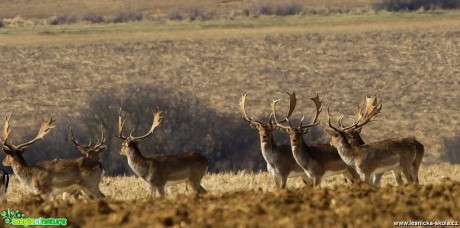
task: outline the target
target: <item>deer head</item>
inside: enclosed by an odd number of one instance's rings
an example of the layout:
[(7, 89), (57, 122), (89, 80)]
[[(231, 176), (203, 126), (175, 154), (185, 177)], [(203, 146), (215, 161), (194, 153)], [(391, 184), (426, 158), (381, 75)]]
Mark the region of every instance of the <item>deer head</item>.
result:
[(54, 122), (53, 116), (48, 120), (43, 119), (41, 126), (38, 133), (35, 138), (27, 142), (23, 143), (19, 145), (14, 145), (10, 137), (11, 130), (10, 127), (10, 122), (11, 114), (6, 116), (6, 119), (3, 133), (2, 138), (0, 141), (2, 144), (2, 149), (7, 156), (5, 158), (3, 162), (4, 166), (11, 166), (14, 161), (24, 162), (22, 156), (23, 152), (27, 149), (27, 147), (41, 139), (47, 134), (48, 134), (51, 129), (55, 127)]
[(117, 137), (118, 137), (123, 140), (122, 144), (122, 148), (120, 152), (120, 154), (126, 156), (126, 149), (133, 147), (133, 146), (137, 148), (137, 146), (138, 142), (146, 138), (152, 134), (157, 126), (161, 123), (162, 118), (161, 113), (162, 115), (162, 111), (153, 112), (153, 122), (150, 129), (146, 134), (141, 136), (137, 136), (137, 137), (132, 135), (133, 129), (128, 137), (124, 136), (123, 135), (123, 130), (125, 123), (125, 119), (124, 121), (121, 114), (122, 110), (121, 107), (118, 111), (119, 120), (118, 129), (118, 133)]
[[(243, 120), (244, 120), (249, 123), (251, 127), (257, 130), (258, 130), (261, 142), (267, 142), (271, 140), (272, 138), (272, 132), (275, 128), (275, 122), (273, 119), (273, 117), (271, 113), (266, 123), (256, 120), (252, 117), (249, 118), (246, 112), (245, 108), (246, 98), (248, 94), (249, 93), (244, 93), (241, 98), (240, 104), (239, 104), (242, 115)], [(296, 104), (296, 99), (294, 91), (291, 95), (288, 92), (290, 103), (289, 110), (285, 118), (281, 121), (279, 122), (285, 122), (292, 114), (295, 108)]]
[(78, 150), (82, 153), (87, 157), (99, 160), (99, 154), (103, 152), (106, 147), (104, 143), (105, 143), (104, 129), (102, 125), (101, 126), (101, 136), (98, 140), (96, 144), (93, 146), (91, 146), (91, 140), (87, 145), (83, 145), (78, 142), (75, 138), (72, 129), (72, 127), (70, 127), (70, 131), (69, 136), (70, 140), (77, 146)]
[(274, 100), (272, 103), (272, 113), (274, 117), (275, 122), (275, 126), (277, 127), (289, 135), (290, 137), (291, 144), (295, 145), (296, 143), (301, 141), (303, 142), (302, 138), (303, 134), (306, 134), (310, 129), (311, 128), (319, 124), (320, 122), (318, 119), (319, 115), (322, 111), (321, 107), (322, 99), (321, 101), (318, 95), (315, 96), (317, 97), (310, 98), (315, 104), (316, 112), (315, 116), (310, 124), (303, 124), (304, 117), (302, 117), (298, 127), (293, 127), (291, 123), (288, 118), (285, 118), (285, 120), (288, 124), (289, 125), (284, 125), (279, 122), (277, 118), (276, 109), (276, 104), (281, 100)]
[[(357, 117), (353, 124), (349, 126), (345, 126), (343, 123), (343, 116), (339, 116), (338, 122), (340, 126), (340, 130), (331, 124), (331, 119), (329, 105), (327, 109), (328, 122), (326, 124), (332, 129), (327, 129), (325, 130), (328, 134), (332, 136), (331, 144), (333, 145), (337, 144), (340, 136), (348, 140), (352, 137), (358, 137), (362, 127), (372, 121), (377, 115), (381, 111), (382, 105), (377, 103), (376, 97), (366, 97), (366, 105), (364, 109), (358, 105), (357, 110)], [(350, 144), (355, 144), (358, 142), (350, 142)]]

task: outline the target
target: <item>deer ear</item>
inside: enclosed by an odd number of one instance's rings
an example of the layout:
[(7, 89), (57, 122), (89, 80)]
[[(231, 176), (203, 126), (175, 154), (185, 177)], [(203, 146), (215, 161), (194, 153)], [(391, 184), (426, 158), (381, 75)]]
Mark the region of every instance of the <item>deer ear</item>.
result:
[(325, 129), (325, 132), (331, 136), (334, 137), (338, 135), (338, 133), (333, 130), (329, 129)]
[(79, 146), (78, 145), (78, 149), (81, 153), (86, 155), (87, 154), (88, 154), (86, 150), (83, 148)]
[(257, 130), (260, 128), (258, 126), (260, 125), (253, 123), (251, 123), (250, 126), (252, 128)]
[(311, 130), (308, 128), (304, 128), (306, 129), (302, 129), (302, 134), (306, 134)]
[(355, 130), (355, 131), (359, 133), (361, 133), (362, 129), (362, 127), (359, 128)]

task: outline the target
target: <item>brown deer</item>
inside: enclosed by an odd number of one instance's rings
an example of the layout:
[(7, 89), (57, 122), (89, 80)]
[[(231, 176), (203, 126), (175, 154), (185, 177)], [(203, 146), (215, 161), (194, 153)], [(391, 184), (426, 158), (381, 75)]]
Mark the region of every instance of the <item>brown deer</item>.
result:
[[(409, 183), (414, 183), (412, 176), (412, 167), (416, 162), (416, 154), (417, 146), (413, 141), (402, 138), (389, 139), (377, 142), (355, 146), (350, 144), (348, 140), (346, 131), (358, 129), (371, 121), (381, 110), (382, 105), (371, 105), (362, 115), (361, 111), (356, 122), (352, 125), (341, 130), (333, 126), (331, 120), (329, 106), (327, 112), (328, 116), (328, 120), (327, 124), (329, 128), (324, 130), (332, 137), (331, 143), (338, 151), (343, 161), (352, 167), (356, 169), (359, 174), (364, 176), (364, 181), (372, 186), (374, 183), (371, 177), (389, 171), (401, 172)], [(340, 124), (342, 117), (339, 117)]]
[(6, 193), (8, 188), (9, 180), (9, 174), (4, 169), (0, 169), (0, 202), (5, 203), (6, 201)]
[[(246, 96), (247, 98), (248, 93), (243, 93), (239, 106), (242, 113), (242, 117), (252, 128), (257, 130), (260, 138), (261, 152), (267, 164), (267, 171), (274, 177), (275, 183), (277, 188), (286, 188), (287, 179), (293, 177), (301, 177), (306, 184), (310, 184), (312, 183), (311, 179), (307, 176), (302, 168), (296, 162), (291, 152), (291, 145), (277, 145), (273, 137), (273, 132), (276, 128), (271, 114), (267, 123), (264, 123), (253, 118), (249, 118), (245, 110)], [(290, 99), (291, 103), (286, 118), (289, 118), (294, 110), (296, 102), (295, 93), (292, 93)]]
[[(101, 125), (101, 137), (93, 147), (90, 141), (88, 145), (81, 145), (75, 138), (73, 134), (72, 128), (70, 128), (69, 139), (70, 137), (71, 142), (75, 144), (80, 152), (86, 156), (84, 157), (73, 158), (67, 159), (57, 159), (37, 162), (36, 165), (58, 172), (67, 172), (80, 173), (81, 180), (81, 184), (91, 191), (95, 197), (100, 198), (104, 198), (105, 196), (100, 190), (99, 185), (102, 179), (104, 172), (102, 164), (99, 160), (99, 154), (104, 150), (106, 146), (104, 145), (105, 141), (104, 130)], [(89, 199), (91, 196), (87, 196)]]
[(17, 145), (12, 144), (10, 137), (10, 119), (11, 115), (7, 115), (2, 138), (1, 141), (2, 145), (2, 149), (6, 155), (5, 159), (3, 161), (3, 165), (7, 166), (11, 166), (14, 172), (22, 184), (26, 186), (36, 195), (44, 199), (51, 199), (56, 195), (63, 192), (71, 192), (77, 190), (81, 190), (95, 197), (100, 197), (99, 193), (90, 188), (85, 185), (89, 180), (83, 180), (81, 171), (71, 167), (70, 167), (59, 172), (40, 166), (27, 164), (23, 156), (23, 154), (27, 148), (29, 146), (41, 139), (53, 128), (55, 128), (53, 116), (48, 120), (43, 119), (39, 132), (35, 138), (25, 143), (15, 146)]
[[(419, 184), (418, 172), (424, 156), (424, 146), (418, 141), (414, 138), (405, 138), (404, 142), (405, 141), (411, 141), (415, 144), (416, 148), (416, 155), (415, 162), (412, 167), (411, 171), (411, 175), (415, 183)], [(345, 131), (347, 138), (349, 142), (352, 146), (357, 146), (365, 144), (365, 143), (360, 134), (362, 129), (361, 127), (356, 129), (348, 129), (344, 126), (343, 122), (343, 118), (339, 118), (339, 124), (341, 129)], [(363, 110), (359, 105), (357, 111), (357, 120), (362, 116), (366, 116), (366, 113), (362, 113), (373, 109), (373, 108), (377, 107), (377, 99), (375, 96), (371, 97), (366, 96), (366, 100), (365, 109)], [(401, 173), (393, 171), (393, 174), (398, 185), (402, 185), (403, 181), (401, 177)], [(383, 173), (374, 176), (374, 185), (379, 185)]]
[(123, 130), (125, 122), (121, 117), (121, 107), (118, 112), (119, 118), (118, 137), (123, 140), (120, 154), (127, 157), (128, 163), (132, 170), (143, 179), (147, 186), (150, 195), (154, 197), (157, 189), (161, 196), (165, 196), (165, 187), (185, 182), (198, 194), (207, 192), (200, 184), (202, 179), (206, 173), (208, 168), (208, 159), (202, 155), (196, 152), (186, 152), (168, 155), (164, 155), (147, 158), (142, 155), (138, 147), (138, 143), (152, 134), (161, 121), (162, 117), (160, 111), (153, 113), (153, 122), (149, 131), (143, 136), (136, 137), (131, 134), (127, 137), (123, 136)]
[[(323, 178), (334, 175), (343, 174), (350, 182), (354, 182), (354, 180), (359, 180), (359, 176), (354, 169), (345, 164), (342, 160), (336, 149), (330, 145), (326, 144), (307, 145), (303, 139), (303, 135), (309, 132), (310, 128), (316, 126), (321, 122), (317, 119), (321, 111), (321, 102), (318, 95), (310, 99), (315, 103), (316, 111), (315, 117), (311, 123), (307, 125), (303, 124), (303, 117), (298, 127), (292, 127), (290, 120), (285, 118), (289, 125), (283, 125), (278, 121), (276, 111), (276, 105), (279, 100), (272, 101), (272, 112), (277, 127), (289, 135), (292, 154), (298, 165), (302, 167), (304, 171), (313, 181), (313, 186), (319, 186)], [(288, 93), (289, 97), (292, 99), (293, 95)], [(291, 101), (291, 103), (296, 101)]]

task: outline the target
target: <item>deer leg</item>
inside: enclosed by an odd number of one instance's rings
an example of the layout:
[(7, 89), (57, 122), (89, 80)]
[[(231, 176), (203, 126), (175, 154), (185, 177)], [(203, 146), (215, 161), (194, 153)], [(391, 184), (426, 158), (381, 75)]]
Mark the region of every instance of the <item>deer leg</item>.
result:
[(274, 176), (274, 178), (275, 184), (277, 189), (281, 188), (281, 177), (278, 175)]
[(287, 175), (283, 175), (282, 177), (281, 175), (281, 188), (284, 189), (286, 188), (287, 182), (287, 178), (288, 180)]
[(396, 181), (398, 186), (402, 186), (404, 183), (401, 175), (401, 171), (399, 170), (393, 170), (392, 172), (394, 177)]
[(408, 182), (409, 183), (414, 183), (414, 182), (411, 175), (411, 170), (409, 169), (403, 169), (402, 172), (404, 176)]
[(161, 186), (157, 187), (157, 188), (160, 195), (160, 197), (164, 197), (165, 195), (165, 186)]
[(320, 186), (321, 182), (321, 177), (315, 176), (313, 178), (313, 187), (315, 188)]
[(202, 186), (201, 186), (199, 181), (193, 181), (189, 180), (188, 179), (187, 184), (191, 186), (194, 191), (198, 194), (203, 194), (207, 192)]
[(381, 179), (383, 175), (383, 173), (380, 173), (373, 175), (373, 185), (378, 186), (380, 186)]
[(364, 182), (370, 185), (370, 186), (374, 186), (373, 185), (372, 177), (370, 173), (365, 173), (364, 176)]
[(91, 186), (87, 189), (90, 195), (96, 198), (101, 199), (106, 197), (100, 190), (98, 185), (93, 185), (95, 186)]
[(313, 184), (312, 179), (307, 176), (308, 175), (304, 175), (302, 176), (301, 176), (305, 185), (310, 187), (314, 185)]
[(411, 168), (411, 174), (412, 178), (415, 183), (416, 184), (418, 185), (419, 184), (418, 171), (418, 167), (416, 165), (412, 165)]

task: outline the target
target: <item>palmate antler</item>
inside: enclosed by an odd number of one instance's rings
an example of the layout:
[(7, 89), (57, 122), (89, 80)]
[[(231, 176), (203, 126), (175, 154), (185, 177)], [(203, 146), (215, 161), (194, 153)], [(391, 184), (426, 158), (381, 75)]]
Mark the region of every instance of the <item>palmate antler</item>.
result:
[(373, 120), (381, 110), (382, 106), (381, 104), (378, 104), (377, 99), (374, 95), (374, 97), (370, 97), (366, 96), (366, 102), (364, 111), (363, 108), (358, 105), (357, 108), (357, 118), (355, 122), (350, 126), (346, 127), (343, 123), (343, 116), (340, 116), (338, 120), (341, 130), (338, 129), (334, 127), (331, 123), (330, 119), (331, 119), (330, 115), (329, 106), (328, 107), (327, 116), (328, 114), (328, 120), (327, 125), (333, 129), (337, 131), (346, 132), (359, 129), (365, 125)]
[(339, 119), (339, 124), (341, 127), (342, 131), (349, 131), (358, 129), (365, 125), (374, 119), (380, 111), (382, 107), (382, 105), (377, 103), (377, 99), (374, 95), (373, 97), (366, 96), (366, 102), (364, 111), (363, 108), (358, 105), (357, 108), (357, 119), (351, 126), (345, 127), (342, 120), (343, 116), (342, 115)]
[(130, 136), (127, 137), (123, 136), (123, 129), (125, 124), (125, 120), (122, 119), (121, 113), (122, 109), (120, 108), (118, 111), (118, 112), (119, 117), (118, 137), (124, 140), (137, 141), (139, 141), (146, 138), (153, 133), (156, 127), (161, 123), (162, 117), (162, 111), (153, 112), (153, 122), (150, 129), (145, 135), (139, 136), (138, 137), (132, 136), (132, 131), (130, 135)]
[[(322, 110), (321, 106), (322, 102), (317, 94), (314, 98), (310, 98), (315, 104), (316, 113), (314, 118), (312, 122), (310, 124), (306, 125), (303, 124), (304, 117), (303, 116), (298, 127), (299, 130), (303, 130), (308, 129), (319, 124), (318, 118)], [(287, 121), (289, 125), (290, 126), (288, 126), (281, 124), (282, 122), (278, 121), (276, 113), (276, 104), (280, 101), (275, 99), (272, 103), (272, 111), (275, 121), (275, 125), (280, 128), (286, 129), (293, 128), (288, 118), (290, 118), (289, 117), (293, 110), (289, 110), (288, 114), (290, 114), (282, 121), (284, 122)], [(294, 107), (295, 105), (295, 100), (293, 103), (292, 99), (292, 95), (288, 93), (290, 96), (290, 104), (294, 103)], [(293, 92), (294, 96), (294, 100), (295, 99), (295, 95)]]
[(12, 144), (10, 137), (11, 130), (10, 127), (10, 122), (11, 114), (6, 116), (6, 119), (3, 133), (2, 140), (1, 140), (4, 147), (6, 147), (11, 150), (17, 151), (21, 151), (25, 150), (28, 146), (43, 138), (46, 134), (48, 134), (51, 129), (55, 127), (54, 123), (55, 121), (52, 115), (49, 120), (43, 119), (42, 118), (42, 123), (39, 131), (36, 137), (33, 139), (25, 143), (16, 146), (16, 145)]

